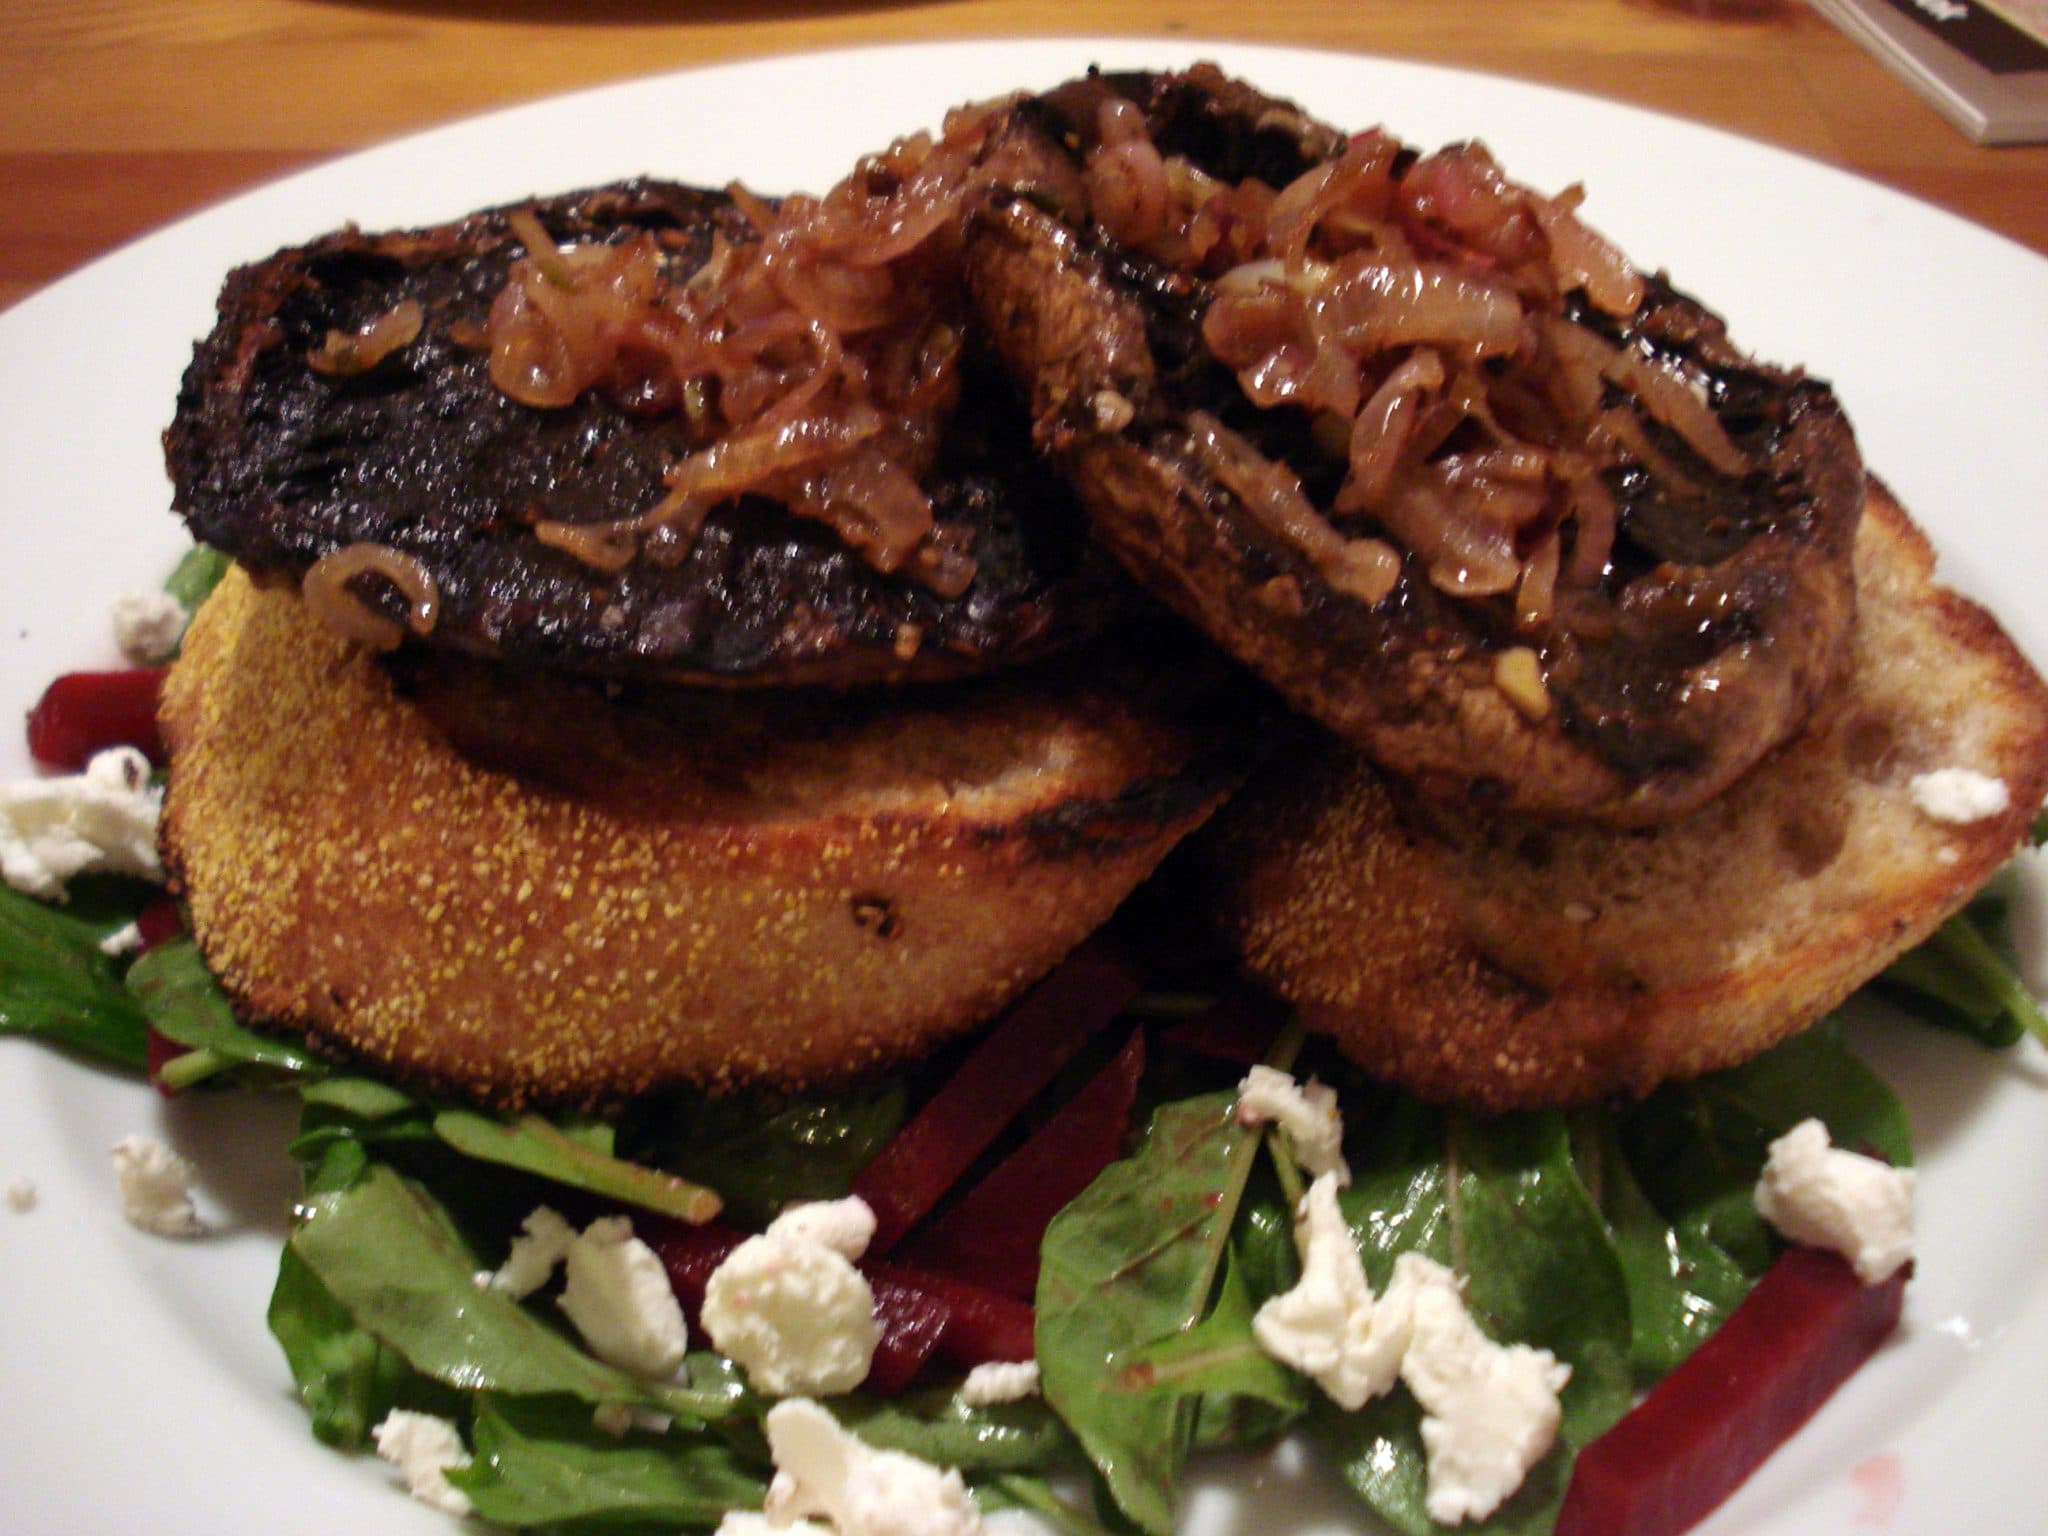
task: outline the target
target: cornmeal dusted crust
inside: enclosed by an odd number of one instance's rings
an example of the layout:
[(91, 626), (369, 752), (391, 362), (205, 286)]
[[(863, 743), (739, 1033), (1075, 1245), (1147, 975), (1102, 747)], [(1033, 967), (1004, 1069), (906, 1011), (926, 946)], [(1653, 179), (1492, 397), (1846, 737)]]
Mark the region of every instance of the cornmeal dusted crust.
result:
[[(1594, 1101), (1736, 1063), (1806, 1026), (1955, 912), (2020, 845), (2048, 787), (2048, 688), (1984, 610), (1933, 582), (1934, 551), (1883, 487), (1872, 485), (1855, 554), (1859, 604), (1850, 670), (1807, 732), (1702, 811), (1650, 831), (1613, 832), (1423, 807), (1341, 748), (1269, 773), (1235, 801), (1216, 829), (1224, 925), (1247, 965), (1366, 1068), (1425, 1095), (1491, 1110)], [(1913, 802), (1913, 777), (1952, 766), (2003, 779), (2011, 798), (2005, 812), (1964, 826), (1934, 821)]]
[[(683, 695), (670, 712), (561, 679), (534, 678), (530, 695), (471, 679), (406, 678), (319, 628), (291, 592), (261, 590), (237, 569), (196, 617), (165, 691), (161, 717), (173, 764), (162, 839), (205, 957), (241, 1013), (423, 1085), (510, 1107), (537, 1102), (603, 1103), (671, 1083), (807, 1086), (905, 1058), (992, 1013), (1097, 926), (1178, 839), (1205, 819), (1239, 776), (1214, 692), (1186, 683), (1125, 693), (1118, 680), (993, 683), (888, 710)], [(441, 728), (491, 741), (521, 768), (487, 767), (457, 751)]]

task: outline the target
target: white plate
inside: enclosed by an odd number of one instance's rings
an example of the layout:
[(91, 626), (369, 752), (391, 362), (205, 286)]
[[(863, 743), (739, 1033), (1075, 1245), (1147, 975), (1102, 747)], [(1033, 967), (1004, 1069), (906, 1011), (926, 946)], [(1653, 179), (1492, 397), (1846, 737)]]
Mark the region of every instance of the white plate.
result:
[[(936, 120), (954, 102), (1065, 78), (1088, 64), (1160, 67), (1208, 56), (1342, 124), (1383, 123), (1414, 143), (1483, 136), (1516, 177), (1548, 189), (1583, 180), (1591, 221), (1724, 311), (1743, 345), (1834, 378), (1874, 463), (1937, 536), (1956, 584), (1993, 602), (2033, 656), (2048, 656), (2048, 612), (2035, 588), (2048, 564), (2048, 262), (1956, 219), (1807, 161), (1693, 125), (1547, 89), (1431, 68), (1290, 51), (1093, 40), (893, 48), (779, 59), (604, 88), (474, 120), (351, 157), (227, 203), (116, 253), (0, 318), (0, 722), (17, 720), (50, 675), (113, 660), (105, 613), (117, 592), (156, 581), (185, 542), (170, 516), (158, 445), (182, 367), (227, 267), (353, 219), (371, 227), (441, 220), (482, 204), (641, 172), (770, 188), (823, 186), (861, 149)], [(262, 1317), (291, 1194), (278, 1109), (201, 1097), (175, 1104), (23, 1041), (0, 1041), (0, 1181), (33, 1180), (40, 1202), (26, 1215), (0, 1209), (0, 1525), (26, 1536), (149, 1530), (153, 1535), (450, 1531), (450, 1523), (392, 1493), (381, 1465), (344, 1460), (311, 1441)], [(1879, 1030), (1870, 1041), (1912, 1108), (1923, 1165), (1923, 1252), (1904, 1333), (1706, 1528), (1808, 1536), (1874, 1521), (1891, 1536), (1948, 1532), (1956, 1515), (1991, 1533), (2039, 1526), (2037, 1403), (2048, 1352), (2048, 1288), (2038, 1284), (2048, 1209), (2048, 1065), (2035, 1047), (1998, 1059), (1911, 1032)], [(1186, 1524), (1198, 1532), (1358, 1530), (1358, 1508), (1282, 1456), (1236, 1462), (1201, 1481)], [(135, 1128), (163, 1133), (199, 1161), (215, 1237), (179, 1246), (129, 1231), (118, 1214), (104, 1149)], [(13, 728), (0, 734), (0, 776), (28, 770)]]

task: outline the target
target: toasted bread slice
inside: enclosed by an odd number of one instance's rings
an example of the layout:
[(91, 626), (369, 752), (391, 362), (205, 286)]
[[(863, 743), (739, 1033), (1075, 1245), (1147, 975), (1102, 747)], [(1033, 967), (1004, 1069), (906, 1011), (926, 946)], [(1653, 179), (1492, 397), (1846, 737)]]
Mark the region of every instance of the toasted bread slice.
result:
[(867, 703), (857, 696), (754, 697), (682, 688), (639, 699), (574, 679), (403, 675), (330, 635), (289, 591), (261, 589), (236, 570), (195, 618), (161, 708), (172, 767), (162, 838), (207, 961), (241, 1012), (418, 1084), (504, 1106), (612, 1101), (663, 1085), (817, 1085), (908, 1057), (989, 1015), (1091, 932), (1182, 835), (1201, 823), (1241, 774), (1218, 689), (1196, 681), (1137, 682), (1097, 663), (1087, 679), (1044, 673)]
[[(1934, 552), (1895, 501), (1873, 483), (1855, 553), (1859, 603), (1850, 669), (1805, 733), (1712, 803), (1680, 821), (1637, 833), (1563, 826), (1419, 804), (1347, 752), (1334, 749), (1252, 785), (1216, 830), (1224, 875), (1223, 922), (1246, 964), (1365, 1067), (1425, 1095), (1494, 1110), (1591, 1102), (1736, 1063), (1806, 1026), (1954, 913), (2020, 845), (2048, 787), (2048, 688), (1986, 612), (1933, 581)], [(2007, 809), (1960, 825), (1935, 819), (1915, 801), (1915, 777), (1954, 766), (2004, 781)]]

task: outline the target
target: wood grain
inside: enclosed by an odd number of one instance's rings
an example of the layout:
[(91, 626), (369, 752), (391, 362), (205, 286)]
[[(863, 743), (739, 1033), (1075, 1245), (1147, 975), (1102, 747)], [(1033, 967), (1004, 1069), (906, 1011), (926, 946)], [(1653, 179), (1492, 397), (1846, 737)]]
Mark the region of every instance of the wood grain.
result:
[(1662, 110), (1784, 146), (1928, 199), (2048, 254), (2048, 148), (1989, 150), (1972, 146), (1858, 48), (1796, 0), (1552, 0), (1533, 6), (1494, 0), (1266, 0), (1103, 0), (1085, 11), (1054, 0), (952, 0), (860, 5), (824, 0), (9, 0), (0, 7), (0, 177), (0, 305), (161, 222), (311, 161), (494, 106), (661, 70), (781, 52), (860, 43), (1038, 34), (1161, 34), (1319, 46), (1434, 62), (1540, 81)]

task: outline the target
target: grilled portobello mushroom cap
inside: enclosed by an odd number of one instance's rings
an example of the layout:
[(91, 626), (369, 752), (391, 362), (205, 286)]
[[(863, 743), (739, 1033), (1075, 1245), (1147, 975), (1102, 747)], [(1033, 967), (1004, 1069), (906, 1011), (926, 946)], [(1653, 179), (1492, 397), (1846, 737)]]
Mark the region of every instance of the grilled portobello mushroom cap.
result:
[[(1035, 461), (1013, 389), (995, 366), (967, 357), (960, 400), (926, 483), (940, 531), (974, 557), (973, 583), (951, 598), (903, 574), (884, 575), (825, 526), (755, 496), (715, 508), (679, 557), (643, 556), (612, 574), (536, 537), (535, 523), (606, 524), (662, 501), (667, 471), (701, 442), (673, 403), (589, 389), (557, 408), (522, 404), (493, 385), (484, 333), (492, 305), (525, 248), (510, 218), (524, 210), (566, 247), (654, 237), (667, 281), (684, 282), (713, 256), (715, 239), (740, 245), (756, 235), (730, 195), (647, 179), (487, 210), (443, 226), (378, 234), (347, 228), (234, 272), (220, 297), (217, 327), (197, 345), (165, 443), (177, 509), (199, 539), (229, 552), (260, 579), (297, 583), (323, 558), (361, 544), (387, 551), (431, 582), (438, 610), (426, 643), (471, 655), (595, 674), (735, 685), (929, 680), (968, 675), (1057, 650), (1097, 630), (1128, 588), (1107, 562), (1090, 553), (1071, 494)], [(418, 334), (368, 365), (315, 366), (332, 335), (349, 344), (410, 304), (420, 307)], [(348, 596), (394, 623), (407, 618), (409, 596), (375, 569), (348, 578)]]
[(1035, 439), (1083, 499), (1098, 537), (1136, 577), (1306, 712), (1426, 793), (1563, 819), (1651, 825), (1705, 803), (1800, 728), (1841, 663), (1855, 607), (1851, 561), (1864, 477), (1850, 428), (1827, 385), (1740, 354), (1717, 317), (1660, 277), (1642, 277), (1571, 215), (1577, 195), (1545, 200), (1501, 178), (1480, 145), (1422, 156), (1377, 132), (1349, 137), (1212, 69), (1174, 75), (1092, 75), (1017, 106), (995, 152), (1011, 185), (985, 203), (968, 236), (968, 283), (976, 314), (1030, 399)]

